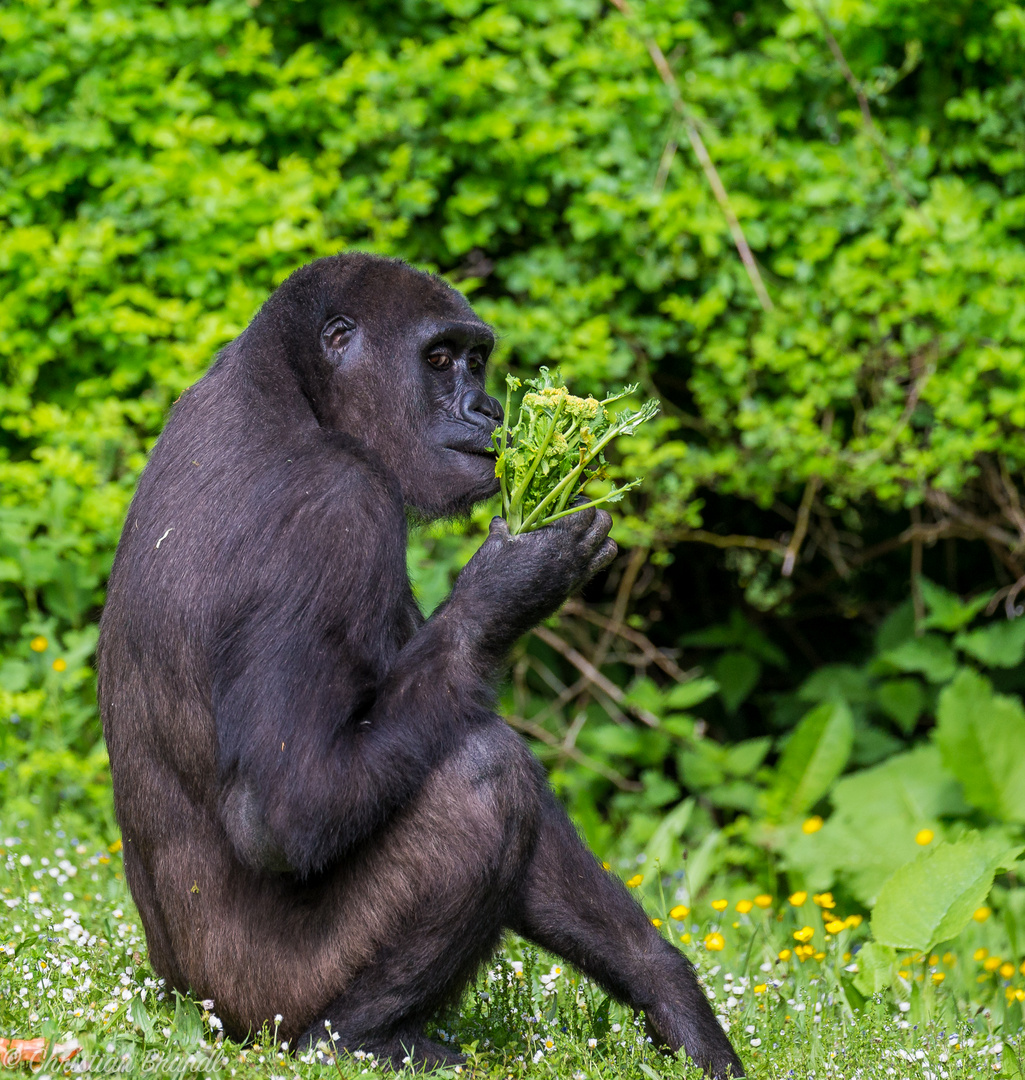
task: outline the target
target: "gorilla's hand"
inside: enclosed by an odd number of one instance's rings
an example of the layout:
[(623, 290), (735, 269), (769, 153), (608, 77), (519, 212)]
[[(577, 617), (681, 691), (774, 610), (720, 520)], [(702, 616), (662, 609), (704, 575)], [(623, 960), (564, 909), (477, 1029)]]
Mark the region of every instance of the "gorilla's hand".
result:
[(492, 519), (489, 535), (461, 573), (452, 598), (467, 618), (473, 619), (490, 647), (504, 652), (521, 634), (558, 609), (564, 600), (614, 559), (618, 547), (608, 535), (613, 520), (605, 510), (590, 508), (572, 514), (538, 530), (513, 536), (502, 518)]

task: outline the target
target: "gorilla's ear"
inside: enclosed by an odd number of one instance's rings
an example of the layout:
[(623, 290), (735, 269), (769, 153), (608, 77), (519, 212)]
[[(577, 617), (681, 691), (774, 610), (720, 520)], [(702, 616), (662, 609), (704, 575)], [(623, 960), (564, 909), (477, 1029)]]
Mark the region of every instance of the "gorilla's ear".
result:
[(344, 352), (356, 329), (356, 323), (352, 318), (346, 315), (337, 315), (330, 318), (325, 324), (321, 332), (321, 341), (323, 349), (328, 357), (335, 360), (340, 359)]

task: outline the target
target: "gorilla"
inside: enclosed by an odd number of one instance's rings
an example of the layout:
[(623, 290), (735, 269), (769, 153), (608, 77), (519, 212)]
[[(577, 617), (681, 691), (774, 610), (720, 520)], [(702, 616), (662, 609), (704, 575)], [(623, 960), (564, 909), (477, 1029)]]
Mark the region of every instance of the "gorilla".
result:
[(490, 437), (503, 412), (484, 386), (494, 334), (455, 289), (399, 261), (350, 252), (313, 262), (292, 274), (176, 406), (138, 484), (113, 565), (98, 654), (99, 696), (128, 882), (141, 916), (153, 967), (171, 988), (212, 1000), (229, 1036), (244, 1041), (279, 1014), (278, 1038), (307, 1047), (331, 1028), (342, 1048), (371, 1051), (382, 1061), (433, 1069), (462, 1059), (423, 1035), (423, 1025), (470, 982), (507, 927), (568, 960), (623, 1002), (644, 1011), (652, 1038), (672, 1050), (682, 1047), (712, 1077), (744, 1075), (685, 957), (661, 936), (622, 884), (584, 847), (529, 749), (493, 710), (493, 688), (515, 639), (547, 616), (616, 555), (607, 512), (589, 509), (515, 538), (498, 518), (439, 609), (425, 621), (413, 596), (406, 569), (407, 513), (423, 520), (461, 514), (497, 491)]

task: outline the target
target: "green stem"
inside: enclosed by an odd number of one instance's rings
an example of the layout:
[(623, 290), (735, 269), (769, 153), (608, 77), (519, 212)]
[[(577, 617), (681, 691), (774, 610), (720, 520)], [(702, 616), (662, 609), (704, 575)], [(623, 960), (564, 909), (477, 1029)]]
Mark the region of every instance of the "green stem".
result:
[(517, 504), (521, 503), (528, 487), (549, 445), (556, 430), (558, 420), (566, 400), (563, 395), (559, 400), (544, 438), (533, 460), (522, 481), (513, 492), (512, 499)]

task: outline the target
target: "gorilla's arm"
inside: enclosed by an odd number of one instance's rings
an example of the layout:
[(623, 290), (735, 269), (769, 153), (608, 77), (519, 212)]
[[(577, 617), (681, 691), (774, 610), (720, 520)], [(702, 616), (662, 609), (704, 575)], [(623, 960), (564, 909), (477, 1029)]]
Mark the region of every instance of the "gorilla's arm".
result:
[(268, 534), (261, 564), (222, 631), (214, 657), (213, 701), (217, 725), (222, 818), (239, 856), (255, 868), (289, 868), (303, 876), (318, 870), (377, 830), (417, 793), (431, 771), (458, 746), (471, 726), (490, 715), (491, 685), (507, 650), (520, 634), (552, 611), (614, 552), (607, 517), (587, 511), (525, 537), (511, 538), (499, 522), (460, 576), (451, 596), (431, 618), (419, 626), (406, 578), (403, 508), (395, 492), (385, 492), (375, 478), (352, 471), (319, 500), (283, 516), (281, 528)]

